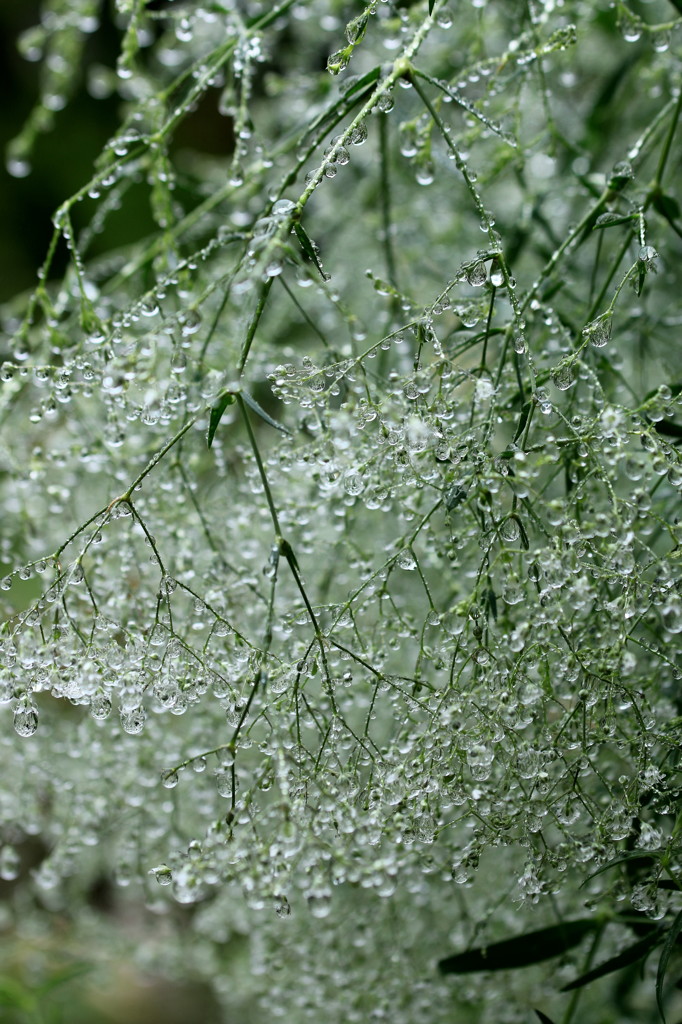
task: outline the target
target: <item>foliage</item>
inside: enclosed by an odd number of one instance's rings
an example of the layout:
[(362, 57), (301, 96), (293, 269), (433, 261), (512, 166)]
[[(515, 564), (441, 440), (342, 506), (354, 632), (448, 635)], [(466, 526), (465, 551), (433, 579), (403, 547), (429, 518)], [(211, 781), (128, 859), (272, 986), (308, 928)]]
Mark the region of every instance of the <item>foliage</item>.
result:
[[(652, 1020), (668, 1003), (680, 929), (679, 686), (682, 389), (676, 355), (681, 219), (675, 186), (682, 101), (678, 4), (563, 0), (426, 2), (314, 0), (230, 3), (46, 0), (41, 22), (19, 44), (43, 69), (41, 100), (7, 153), (10, 172), (27, 175), (37, 135), (55, 128), (85, 69), (91, 95), (118, 97), (121, 123), (83, 187), (61, 205), (36, 289), (6, 307), (0, 410), (4, 624), (0, 637), (3, 764), (1, 877), (16, 883), (5, 921), (20, 930), (60, 913), (85, 943), (100, 934), (90, 897), (97, 877), (112, 879), (162, 922), (128, 944), (139, 964), (166, 975), (209, 979), (226, 1012), (256, 998), (259, 1020), (495, 1021), (574, 1020), (579, 997), (606, 1021)], [(88, 65), (88, 39), (111, 19), (121, 38), (117, 68)], [(20, 873), (21, 849), (30, 836), (44, 848), (35, 868)], [(200, 121), (220, 137), (187, 144)], [(250, 968), (236, 955), (247, 936)]]

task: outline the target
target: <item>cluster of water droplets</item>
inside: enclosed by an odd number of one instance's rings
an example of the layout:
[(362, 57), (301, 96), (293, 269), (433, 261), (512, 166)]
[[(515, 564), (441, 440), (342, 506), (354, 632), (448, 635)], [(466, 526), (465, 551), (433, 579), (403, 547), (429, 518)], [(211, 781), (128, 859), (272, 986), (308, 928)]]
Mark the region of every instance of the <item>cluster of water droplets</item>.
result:
[[(159, 16), (159, 37), (136, 36), (174, 84), (159, 105), (144, 87), (154, 79), (129, 30), (117, 72), (133, 112), (104, 155), (89, 188), (55, 218), (55, 238), (67, 242), (72, 262), (64, 281), (54, 285), (47, 262), (26, 317), (6, 314), (9, 357), (0, 368), (2, 492), (10, 525), (1, 546), (0, 718), (9, 781), (1, 812), (20, 837), (40, 837), (45, 850), (30, 882), (46, 906), (59, 911), (90, 874), (97, 845), (113, 883), (170, 921), (172, 902), (193, 906), (193, 955), (228, 1007), (231, 986), (212, 968), (229, 937), (248, 934), (252, 984), (267, 1014), (299, 1020), (450, 1019), (453, 989), (433, 974), (434, 960), (561, 903), (569, 917), (613, 894), (656, 920), (669, 906), (656, 888), (664, 859), (680, 858), (671, 841), (682, 614), (679, 578), (680, 388), (660, 383), (659, 366), (636, 367), (641, 331), (657, 332), (668, 280), (651, 274), (665, 239), (635, 249), (629, 276), (642, 292), (613, 284), (597, 302), (575, 223), (594, 223), (611, 259), (611, 234), (628, 230), (630, 173), (589, 219), (590, 191), (557, 196), (551, 176), (534, 175), (534, 202), (519, 201), (517, 154), (538, 155), (535, 131), (516, 116), (537, 59), (551, 78), (577, 34), (549, 3), (532, 38), (503, 42), (492, 14), (476, 2), (460, 14), (473, 38), (488, 28), (496, 56), (452, 66), (452, 13), (371, 3), (346, 25), (344, 46), (326, 64), (341, 86), (330, 91), (326, 71), (291, 73), (286, 31), (305, 42), (344, 33), (334, 4), (273, 15), (247, 3), (252, 20), (191, 6)], [(168, 147), (174, 128), (211, 89), (235, 132), (234, 153), (206, 161), (190, 203), (185, 168)], [(146, 189), (159, 233), (120, 254), (89, 260), (89, 246), (132, 184)], [(632, 880), (598, 877), (583, 897), (578, 888), (587, 873), (628, 849), (652, 856)], [(168, 931), (145, 954), (150, 965), (183, 967), (183, 943)], [(87, 194), (101, 212), (83, 234), (75, 233), (70, 212)], [(358, 171), (349, 155), (360, 145), (374, 154), (383, 179)], [(455, 992), (463, 1014), (483, 997), (474, 980)], [(13, 878), (20, 840), (0, 852), (0, 877)], [(441, 78), (410, 78), (421, 61)], [(361, 77), (343, 80), (352, 56)], [(264, 160), (255, 124), (273, 156)]]

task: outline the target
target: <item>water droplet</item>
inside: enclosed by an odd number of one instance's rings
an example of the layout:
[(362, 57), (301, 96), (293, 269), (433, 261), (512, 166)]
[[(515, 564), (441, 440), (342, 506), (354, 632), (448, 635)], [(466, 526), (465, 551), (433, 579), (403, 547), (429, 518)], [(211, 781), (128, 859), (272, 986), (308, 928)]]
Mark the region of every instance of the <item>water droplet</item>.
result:
[(502, 522), (499, 528), (499, 534), (502, 539), (509, 543), (514, 543), (520, 538), (520, 529), (519, 524), (515, 516), (511, 516)]
[(596, 348), (602, 348), (607, 344), (611, 336), (612, 318), (612, 313), (606, 313), (589, 323), (583, 328), (582, 333), (583, 339)]
[(619, 22), (620, 28), (624, 39), (628, 42), (636, 42), (641, 38), (642, 32), (642, 23), (640, 18), (629, 11), (625, 8), (622, 8), (620, 13)]
[(161, 778), (162, 784), (165, 788), (170, 789), (175, 788), (179, 779), (178, 772), (174, 770), (166, 770), (161, 773)]
[(513, 583), (509, 583), (504, 586), (502, 593), (503, 598), (506, 603), (512, 605), (519, 604), (525, 598), (525, 592), (521, 586)]
[(36, 732), (38, 725), (38, 710), (34, 705), (23, 702), (15, 708), (13, 722), (15, 730), (20, 737), (30, 737)]
[(146, 712), (144, 706), (139, 706), (129, 710), (120, 709), (120, 719), (122, 727), (126, 733), (133, 735), (138, 735), (143, 731), (146, 718)]
[(433, 162), (429, 159), (417, 161), (415, 172), (416, 182), (423, 186), (428, 186), (433, 182), (435, 175), (435, 170)]
[(477, 379), (475, 389), (475, 396), (477, 401), (483, 401), (489, 399), (495, 394), (495, 388), (493, 382), (488, 378), (482, 377)]
[(466, 271), (466, 279), (468, 284), (474, 287), (479, 287), (485, 284), (487, 280), (487, 270), (485, 264), (482, 262), (477, 262)]
[(295, 208), (295, 203), (288, 199), (280, 199), (273, 204), (272, 211), (273, 216), (284, 218), (293, 212)]
[(659, 257), (657, 251), (651, 245), (645, 245), (640, 248), (638, 255), (638, 261), (646, 265), (647, 270), (654, 269), (655, 260)]
[(363, 121), (353, 127), (348, 137), (351, 144), (356, 145), (362, 145), (367, 141), (368, 135), (368, 131), (366, 123)]
[(493, 286), (497, 288), (504, 286), (504, 275), (501, 267), (498, 261), (494, 260), (491, 265), (490, 272), (490, 281)]
[(182, 336), (187, 337), (197, 332), (201, 326), (202, 320), (200, 313), (195, 309), (186, 309), (178, 316), (178, 322)]
[(670, 45), (670, 32), (664, 29), (652, 35), (652, 41), (653, 49), (657, 52), (666, 52)]
[(349, 495), (355, 496), (361, 494), (364, 488), (364, 483), (360, 474), (353, 470), (348, 470), (344, 475), (343, 481), (344, 489)]
[(327, 61), (327, 69), (331, 75), (337, 75), (347, 68), (352, 50), (350, 46), (344, 49), (336, 51), (330, 55)]
[(418, 150), (418, 144), (416, 128), (413, 122), (409, 122), (402, 125), (400, 129), (400, 151), (402, 155), (408, 158), (415, 156)]
[(397, 563), (402, 569), (410, 571), (416, 569), (416, 562), (413, 555), (409, 549), (405, 549), (397, 556)]
[(110, 697), (104, 693), (95, 694), (91, 700), (90, 709), (92, 717), (98, 720), (105, 720), (111, 712), (112, 704)]
[(569, 363), (558, 367), (552, 371), (551, 376), (552, 381), (557, 388), (562, 391), (567, 390), (575, 384), (576, 378), (572, 367)]
[(170, 885), (173, 879), (171, 868), (167, 864), (162, 864), (150, 869), (149, 874), (153, 875), (158, 884), (164, 886)]
[(31, 172), (32, 168), (29, 160), (8, 156), (6, 163), (7, 172), (13, 177), (18, 178), (23, 178), (28, 176)]
[(321, 919), (328, 917), (331, 911), (331, 897), (327, 895), (312, 895), (308, 897), (308, 906), (313, 917)]
[(614, 179), (630, 179), (634, 178), (634, 172), (631, 164), (627, 161), (619, 161), (613, 166), (611, 178)]

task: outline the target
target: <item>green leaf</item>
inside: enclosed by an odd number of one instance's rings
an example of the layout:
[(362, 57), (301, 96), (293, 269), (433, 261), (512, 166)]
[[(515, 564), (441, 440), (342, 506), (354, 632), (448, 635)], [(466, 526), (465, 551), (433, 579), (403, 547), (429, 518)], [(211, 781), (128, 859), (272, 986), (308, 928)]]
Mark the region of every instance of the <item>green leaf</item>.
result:
[(378, 66), (368, 72), (351, 85), (344, 94), (344, 98), (347, 99), (359, 92), (366, 89), (370, 85), (374, 83), (379, 77), (382, 69)]
[(663, 419), (653, 423), (654, 428), (657, 432), (669, 437), (672, 437), (678, 439), (682, 438), (682, 426), (671, 420)]
[(648, 859), (655, 860), (659, 858), (657, 854), (640, 851), (631, 851), (623, 854), (602, 865), (596, 870), (588, 875), (581, 884), (580, 888), (584, 887), (590, 880), (613, 867), (631, 860), (638, 860)]
[(290, 566), (300, 573), (300, 569), (294, 552), (289, 542), (282, 538), (279, 539), (279, 548), (281, 553), (286, 559)]
[(662, 941), (664, 932), (658, 927), (651, 933), (627, 948), (617, 955), (604, 962), (563, 987), (560, 991), (565, 992), (582, 987), (597, 979), (644, 959), (652, 949)]
[(652, 204), (655, 210), (669, 222), (679, 220), (682, 215), (679, 204), (673, 196), (667, 195), (658, 189), (652, 196)]
[(546, 1015), (536, 1008), (534, 1011), (537, 1016), (542, 1024), (553, 1024), (552, 1020)]
[(28, 988), (24, 985), (7, 976), (0, 977), (0, 1006), (19, 1009), (29, 1014), (35, 1005), (35, 998)]
[(532, 404), (529, 400), (523, 406), (517, 427), (512, 441), (516, 442), (523, 432), (525, 428), (531, 409)]
[(432, 15), (435, 5), (435, 0), (429, 0), (429, 15)]
[(38, 991), (41, 997), (59, 987), (85, 975), (91, 973), (94, 969), (94, 965), (82, 962), (67, 966), (55, 972), (39, 987)]
[(291, 431), (286, 427), (272, 418), (256, 401), (248, 392), (242, 390), (241, 395), (248, 406), (262, 419), (267, 423), (279, 431), (287, 435), (291, 436)]
[(659, 1011), (661, 1018), (665, 1024), (666, 1021), (663, 1004), (663, 986), (669, 960), (679, 935), (682, 930), (682, 911), (680, 911), (675, 918), (667, 934), (659, 961), (656, 982), (656, 998)]
[(577, 945), (587, 934), (599, 927), (599, 923), (593, 917), (566, 922), (452, 956), (439, 961), (438, 966), (442, 974), (500, 970), (521, 967), (541, 962), (561, 954)]
[(299, 221), (294, 224), (294, 230), (304, 252), (308, 259), (313, 263), (323, 279), (325, 281), (329, 280), (329, 275), (327, 275), (323, 269), (314, 246), (307, 233)]
[(207, 446), (210, 448), (213, 442), (216, 431), (224, 413), (228, 406), (234, 403), (235, 399), (234, 392), (225, 391), (219, 396), (218, 400), (211, 410), (208, 430), (207, 435)]

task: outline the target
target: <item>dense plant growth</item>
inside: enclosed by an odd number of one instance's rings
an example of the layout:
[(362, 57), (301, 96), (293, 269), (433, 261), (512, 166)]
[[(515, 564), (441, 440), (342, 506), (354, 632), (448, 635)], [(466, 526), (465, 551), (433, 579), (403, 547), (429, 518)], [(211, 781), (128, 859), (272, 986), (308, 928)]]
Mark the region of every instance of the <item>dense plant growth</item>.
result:
[[(239, 1004), (252, 1020), (426, 1022), (564, 1020), (620, 1021), (651, 1020), (673, 1002), (680, 913), (679, 692), (682, 382), (679, 371), (680, 135), (679, 3), (537, 0), (212, 2), (46, 0), (41, 24), (20, 39), (23, 54), (42, 63), (42, 99), (7, 153), (11, 173), (28, 175), (36, 135), (54, 127), (75, 89), (120, 99), (120, 126), (79, 191), (61, 205), (36, 289), (5, 308), (0, 397), (3, 580), (0, 685), (3, 765), (0, 876), (15, 882), (4, 922), (25, 937), (61, 915), (96, 962), (106, 944), (91, 892), (102, 877), (158, 916), (157, 926), (114, 939), (148, 971), (209, 979), (226, 1013)], [(87, 39), (112, 18), (122, 43), (116, 68), (89, 63)], [(180, 130), (204, 119), (219, 139), (183, 145)], [(65, 275), (52, 269), (67, 252)]]

